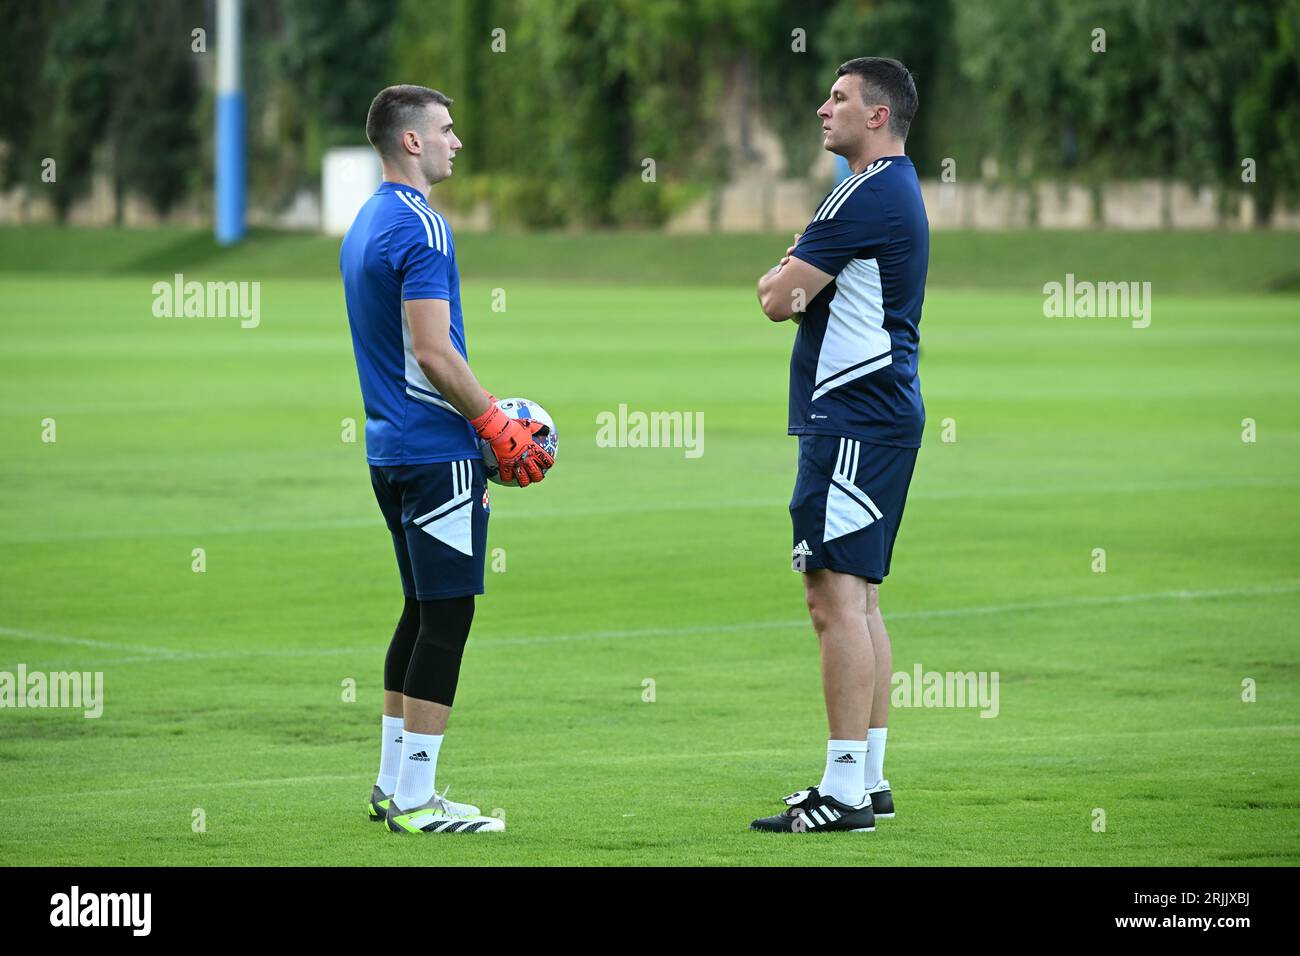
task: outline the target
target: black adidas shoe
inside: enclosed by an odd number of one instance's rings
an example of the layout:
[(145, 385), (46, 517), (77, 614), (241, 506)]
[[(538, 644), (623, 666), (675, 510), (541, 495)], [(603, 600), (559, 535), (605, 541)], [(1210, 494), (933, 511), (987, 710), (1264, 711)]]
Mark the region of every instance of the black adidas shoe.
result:
[(895, 815), (895, 810), (889, 783), (887, 780), (883, 779), (868, 791), (871, 801), (874, 814), (877, 819), (893, 819)]
[(784, 798), (787, 808), (777, 815), (753, 820), (750, 829), (767, 832), (829, 832), (833, 831), (874, 832), (874, 814), (871, 802), (865, 800), (861, 806), (855, 807), (844, 804), (833, 798), (820, 794), (816, 786), (797, 792)]

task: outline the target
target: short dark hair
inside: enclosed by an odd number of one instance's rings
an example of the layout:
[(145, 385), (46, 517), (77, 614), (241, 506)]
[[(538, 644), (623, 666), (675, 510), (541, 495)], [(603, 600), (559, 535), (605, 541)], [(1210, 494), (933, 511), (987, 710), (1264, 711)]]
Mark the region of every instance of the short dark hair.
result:
[(366, 134), (369, 141), (382, 156), (391, 156), (396, 154), (401, 133), (412, 126), (419, 113), (431, 105), (451, 106), (453, 100), (437, 90), (417, 85), (395, 85), (383, 89), (376, 95), (369, 108), (366, 123)]
[(860, 57), (845, 62), (837, 70), (837, 77), (852, 74), (860, 77), (864, 102), (868, 104), (883, 103), (890, 108), (889, 129), (898, 139), (905, 140), (911, 123), (918, 107), (918, 96), (913, 77), (904, 64), (897, 60), (878, 57)]

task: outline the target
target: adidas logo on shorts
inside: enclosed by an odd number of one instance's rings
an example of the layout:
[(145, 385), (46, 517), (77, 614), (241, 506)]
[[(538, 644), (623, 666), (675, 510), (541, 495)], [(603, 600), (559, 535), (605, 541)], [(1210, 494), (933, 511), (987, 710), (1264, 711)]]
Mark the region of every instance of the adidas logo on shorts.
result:
[(792, 570), (796, 572), (804, 572), (806, 569), (806, 560), (812, 553), (805, 539), (800, 541), (792, 550)]

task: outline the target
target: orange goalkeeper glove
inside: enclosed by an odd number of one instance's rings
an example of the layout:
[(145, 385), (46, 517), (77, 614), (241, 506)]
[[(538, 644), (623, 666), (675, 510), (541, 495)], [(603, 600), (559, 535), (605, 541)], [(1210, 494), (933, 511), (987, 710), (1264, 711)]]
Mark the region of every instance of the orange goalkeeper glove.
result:
[(494, 396), (488, 393), (489, 410), (469, 422), (480, 438), (488, 442), (497, 459), (500, 477), (505, 483), (517, 478), (520, 488), (543, 480), (545, 471), (554, 464), (553, 458), (534, 440), (534, 435), (547, 429), (546, 424), (528, 419), (513, 419), (500, 409)]

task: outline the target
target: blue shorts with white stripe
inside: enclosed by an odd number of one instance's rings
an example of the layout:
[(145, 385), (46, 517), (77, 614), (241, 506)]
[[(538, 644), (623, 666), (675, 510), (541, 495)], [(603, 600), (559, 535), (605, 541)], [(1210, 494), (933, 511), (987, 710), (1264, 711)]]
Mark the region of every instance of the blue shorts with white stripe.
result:
[(436, 600), (484, 593), (484, 572), (489, 505), (483, 460), (477, 458), (427, 464), (369, 466), (375, 495), (392, 537), (405, 596), (422, 600)]
[(793, 529), (792, 568), (797, 571), (829, 569), (862, 577), (879, 584), (889, 572), (892, 554), (919, 449), (868, 444), (854, 439), (820, 435), (799, 436), (797, 477), (790, 507)]

